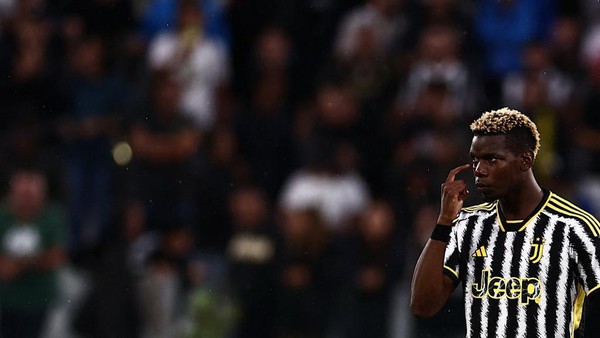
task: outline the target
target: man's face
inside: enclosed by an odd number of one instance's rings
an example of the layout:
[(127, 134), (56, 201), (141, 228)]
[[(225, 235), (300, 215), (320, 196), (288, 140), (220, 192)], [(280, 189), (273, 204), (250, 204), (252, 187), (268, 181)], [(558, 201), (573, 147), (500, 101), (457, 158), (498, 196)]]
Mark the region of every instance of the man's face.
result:
[(24, 172), (15, 174), (10, 183), (9, 200), (11, 207), (17, 216), (27, 219), (33, 217), (43, 206), (46, 196), (46, 185), (45, 180), (41, 174)]
[(518, 186), (522, 180), (523, 172), (521, 169), (520, 156), (515, 155), (507, 148), (504, 135), (486, 135), (484, 136), (474, 136), (472, 142), (470, 150), (470, 154), (472, 161), (472, 168), (475, 178), (475, 185), (478, 191), (483, 195), (486, 200), (493, 200), (501, 198), (505, 196)]

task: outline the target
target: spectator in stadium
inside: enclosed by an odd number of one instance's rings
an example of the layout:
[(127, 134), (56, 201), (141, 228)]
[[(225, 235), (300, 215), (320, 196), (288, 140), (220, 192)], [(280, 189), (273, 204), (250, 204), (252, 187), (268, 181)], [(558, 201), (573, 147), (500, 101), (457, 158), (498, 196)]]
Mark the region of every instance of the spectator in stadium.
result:
[[(421, 33), (416, 50), (416, 59), (409, 69), (407, 80), (400, 93), (397, 103), (405, 106), (405, 110), (409, 107), (417, 106), (420, 97), (433, 83), (438, 83), (446, 87), (446, 103), (450, 120), (465, 116), (469, 116), (472, 112), (477, 99), (477, 91), (473, 84), (473, 77), (467, 65), (461, 57), (460, 49), (462, 40), (459, 32), (450, 26), (442, 25), (433, 25), (424, 28)], [(405, 112), (409, 115), (410, 111)]]
[(281, 226), (283, 237), (282, 251), (278, 258), (276, 301), (276, 310), (274, 319), (275, 337), (323, 337), (328, 331), (332, 322), (334, 306), (338, 298), (339, 291), (336, 287), (339, 274), (335, 263), (337, 258), (333, 249), (333, 242), (319, 212), (310, 208), (287, 211), (282, 217)]
[[(380, 126), (383, 112), (387, 111), (386, 106), (393, 95), (397, 85), (398, 69), (394, 63), (400, 54), (404, 54), (405, 42), (410, 20), (405, 9), (407, 1), (401, 0), (371, 0), (364, 3), (346, 12), (342, 17), (338, 26), (333, 47), (333, 51), (330, 63), (325, 63), (325, 75), (335, 79), (344, 85), (350, 92), (361, 111), (360, 124), (365, 126), (363, 131), (368, 134), (368, 139), (377, 139), (377, 134), (374, 130)], [(367, 158), (364, 163), (378, 163), (377, 159)], [(366, 156), (370, 156), (373, 152), (361, 150)], [(372, 144), (367, 143), (364, 139), (365, 148), (370, 148)], [(317, 86), (317, 93), (321, 92), (321, 88)]]
[(301, 164), (286, 180), (279, 197), (280, 205), (284, 210), (314, 208), (319, 210), (327, 228), (344, 233), (366, 205), (370, 193), (360, 169), (361, 156), (372, 145), (369, 138), (365, 136), (367, 127), (361, 123), (361, 111), (356, 101), (345, 86), (333, 83), (326, 83), (319, 88), (314, 106), (298, 112), (294, 127), (294, 144)]
[(338, 37), (338, 39), (347, 39), (346, 44), (353, 44), (344, 48), (338, 45), (338, 50), (348, 48), (348, 51), (337, 51), (338, 53), (329, 65), (329, 73), (333, 74), (332, 76), (338, 78), (346, 84), (358, 101), (373, 104), (379, 100), (387, 93), (390, 85), (393, 69), (389, 67), (389, 62), (394, 54), (390, 51), (391, 47), (384, 47), (381, 35), (380, 27), (377, 26), (377, 19), (374, 18), (374, 23), (365, 23), (359, 28), (352, 29), (347, 27), (341, 28), (353, 31), (340, 32), (340, 34), (345, 34), (352, 35), (352, 40), (348, 37)]
[[(285, 90), (294, 85), (290, 80), (297, 57), (295, 51), (290, 35), (283, 27), (277, 26), (268, 26), (261, 31), (254, 42), (251, 51), (252, 57), (246, 57), (244, 61), (244, 70), (239, 75), (239, 80), (236, 86), (236, 91), (242, 99), (251, 100), (252, 94), (252, 86), (263, 78), (267, 79), (275, 77), (280, 78), (286, 82), (284, 88)], [(286, 92), (281, 99), (284, 102), (288, 102), (292, 93)]]
[(195, 228), (196, 242), (200, 249), (220, 252), (224, 252), (231, 237), (233, 229), (230, 216), (229, 204), (230, 196), (237, 186), (243, 186), (252, 183), (250, 172), (250, 165), (239, 153), (239, 141), (232, 129), (223, 127), (215, 129), (207, 135), (205, 149), (201, 156), (200, 166), (197, 172), (196, 205), (197, 222)]
[(230, 268), (230, 278), (234, 295), (241, 308), (241, 319), (237, 332), (240, 338), (274, 338), (273, 325), (273, 319), (275, 312), (277, 264), (280, 244), (277, 236), (269, 203), (264, 191), (258, 186), (243, 186), (234, 190), (230, 197), (229, 206), (233, 227), (233, 234), (228, 244), (226, 253)]
[(112, 47), (118, 47), (121, 38), (126, 37), (128, 33), (132, 30), (135, 24), (132, 1), (123, 0), (91, 0), (89, 1), (64, 1), (60, 9), (63, 13), (61, 14), (70, 20), (74, 19), (79, 20), (83, 25), (83, 31), (89, 34), (100, 36), (107, 42), (107, 46)]
[(189, 283), (187, 271), (190, 264), (194, 246), (193, 237), (188, 226), (172, 223), (169, 228), (163, 232), (159, 239), (158, 244), (148, 258), (144, 272), (139, 278), (137, 287), (138, 303), (140, 311), (140, 328), (142, 337), (167, 337), (180, 335), (183, 331), (182, 322), (186, 315), (185, 310), (181, 305), (185, 304), (186, 287)]
[(10, 187), (6, 199), (0, 208), (0, 336), (7, 338), (39, 337), (49, 310), (58, 294), (58, 271), (66, 262), (66, 222), (63, 209), (47, 200), (45, 175), (40, 170), (19, 168), (13, 173), (10, 180)]
[(296, 149), (302, 157), (304, 152), (310, 152), (314, 142), (347, 142), (352, 144), (356, 147), (364, 147), (363, 143), (368, 141), (365, 136), (368, 132), (363, 124), (363, 113), (357, 100), (348, 86), (343, 83), (332, 81), (324, 81), (317, 89), (313, 102), (305, 107), (301, 107), (295, 114), (294, 127), (294, 136)]
[(550, 189), (554, 189), (552, 185), (558, 183), (556, 176), (562, 173), (567, 173), (569, 163), (565, 160), (570, 146), (570, 139), (560, 136), (566, 134), (572, 118), (570, 113), (574, 106), (574, 94), (576, 87), (570, 78), (556, 68), (552, 60), (549, 48), (541, 42), (531, 42), (523, 49), (523, 70), (508, 75), (503, 82), (503, 103), (508, 106), (514, 107), (529, 115), (538, 126), (541, 137), (545, 140), (544, 146), (540, 151), (536, 164), (537, 176), (541, 183)]
[(116, 131), (117, 119), (129, 102), (129, 88), (117, 72), (110, 68), (105, 42), (97, 36), (87, 36), (73, 46), (69, 56), (69, 72), (63, 85), (66, 104), (65, 110), (58, 124), (58, 132), (64, 145), (70, 230), (69, 249), (73, 255), (96, 245), (104, 235), (111, 216), (111, 193), (113, 160), (111, 154), (112, 141)]
[[(600, 145), (598, 142), (600, 135), (600, 116), (596, 113), (600, 107), (600, 53), (596, 55), (595, 60), (591, 59), (585, 64), (587, 69), (588, 79), (587, 85), (584, 92), (581, 111), (577, 114), (571, 114), (572, 120), (569, 126), (568, 134), (573, 141), (573, 147), (570, 148), (571, 152), (568, 155), (568, 161), (571, 171), (571, 176), (582, 202), (595, 212), (595, 214), (600, 213), (600, 200), (596, 197), (600, 196)], [(600, 30), (598, 30), (598, 37), (600, 37)]]
[(550, 56), (557, 69), (567, 76), (573, 81), (577, 82), (583, 78), (585, 72), (584, 68), (580, 60), (580, 51), (582, 43), (582, 34), (584, 31), (583, 26), (577, 16), (567, 15), (562, 15), (556, 19), (553, 29), (552, 38), (550, 41)]
[(290, 99), (293, 84), (290, 78), (290, 69), (291, 55), (289, 38), (281, 29), (275, 28), (266, 29), (260, 36), (256, 48), (256, 57), (251, 71), (250, 82), (246, 87), (250, 91), (248, 98), (244, 100), (231, 123), (239, 141), (239, 152), (251, 165), (253, 179), (265, 188), (271, 201), (275, 200), (286, 177), (295, 164), (296, 158), (293, 147), (292, 122), (292, 115)]
[[(546, 106), (554, 110), (562, 111), (571, 106), (573, 95), (574, 85), (570, 79), (554, 65), (552, 58), (551, 51), (543, 42), (530, 42), (523, 48), (522, 59), (523, 68), (519, 71), (513, 72), (506, 77), (503, 83), (503, 103), (509, 106), (513, 106), (529, 113), (534, 114), (535, 106)], [(544, 87), (537, 90), (527, 90), (534, 85)], [(540, 105), (540, 101), (545, 102)]]
[(2, 24), (4, 29), (0, 38), (0, 99), (3, 103), (3, 112), (0, 117), (1, 129), (8, 127), (12, 124), (14, 118), (20, 114), (36, 114), (43, 122), (48, 123), (55, 117), (61, 104), (58, 87), (58, 80), (63, 71), (63, 52), (57, 35), (53, 29), (52, 22), (45, 13), (43, 4), (36, 4), (30, 1), (20, 1), (15, 4), (15, 8), (7, 22)]
[(555, 8), (552, 1), (545, 0), (541, 1), (533, 0), (485, 0), (478, 3), (478, 7), (475, 13), (474, 22), (474, 32), (482, 54), (481, 64), (482, 68), (482, 78), (488, 105), (494, 107), (501, 103), (502, 95), (502, 82), (506, 76), (512, 72), (522, 69), (521, 57), (523, 50), (528, 43), (535, 40), (545, 40), (551, 31), (555, 16)]
[(73, 327), (79, 335), (108, 337), (113, 336), (140, 337), (140, 316), (138, 279), (143, 276), (147, 266), (147, 258), (158, 246), (159, 238), (146, 230), (146, 219), (142, 204), (135, 201), (129, 201), (111, 223), (108, 235), (92, 252), (90, 256), (86, 261), (86, 265), (89, 269), (90, 285), (86, 290), (86, 298), (77, 308), (73, 321)]
[(398, 249), (404, 246), (398, 235), (395, 216), (389, 204), (382, 200), (371, 202), (361, 215), (358, 224), (357, 234), (346, 244), (342, 250), (346, 250), (340, 264), (349, 268), (349, 275), (345, 280), (342, 290), (342, 295), (339, 308), (342, 316), (343, 337), (388, 337), (390, 324), (390, 310), (393, 288), (398, 284), (403, 273), (404, 257), (403, 249)]
[[(181, 1), (175, 0), (151, 0), (146, 2), (145, 6), (141, 9), (140, 18), (140, 32), (143, 38), (151, 40), (158, 34), (172, 29), (177, 26), (177, 18)], [(218, 0), (196, 0), (200, 6), (203, 13), (205, 13), (203, 21), (199, 23), (202, 29), (210, 38), (215, 40), (228, 49), (231, 44), (231, 39), (228, 24), (225, 17), (227, 4)]]
[(600, 25), (591, 28), (585, 35), (582, 47), (582, 54), (583, 64), (586, 70), (586, 80), (587, 85), (584, 92), (581, 114), (573, 116), (576, 118), (573, 128), (581, 124), (581, 130), (573, 130), (575, 133), (574, 138), (578, 146), (582, 148), (586, 154), (578, 158), (586, 165), (580, 168), (580, 172), (589, 172), (596, 173), (600, 172), (600, 149), (596, 141), (600, 133), (600, 120), (595, 112), (600, 106), (600, 101), (597, 96), (600, 91)]
[(55, 5), (54, 14), (57, 29), (61, 34), (62, 42), (67, 46), (81, 40), (83, 36), (91, 34), (100, 37), (105, 41), (105, 45), (111, 60), (122, 72), (124, 78), (134, 84), (144, 72), (145, 58), (145, 45), (142, 40), (137, 38), (134, 30), (137, 25), (138, 18), (134, 9), (136, 2), (127, 0), (91, 0), (89, 1), (47, 1)]
[[(554, 335), (558, 337), (571, 337), (585, 334), (598, 335), (596, 319), (600, 303), (596, 291), (600, 289), (600, 262), (599, 251), (600, 222), (591, 214), (538, 184), (532, 169), (540, 146), (540, 136), (536, 125), (525, 115), (508, 107), (485, 113), (470, 125), (473, 136), (470, 151), (471, 163), (462, 165), (451, 170), (441, 189), (442, 199), (437, 223), (417, 263), (413, 277), (411, 300), (411, 309), (416, 316), (430, 317), (440, 310), (458, 285), (462, 283), (467, 335), (496, 336)], [(463, 204), (469, 193), (466, 183), (456, 177), (463, 171), (472, 169), (478, 191), (487, 202), (463, 209)], [(582, 297), (588, 312), (584, 317), (574, 314), (581, 310)]]
[(426, 85), (418, 95), (414, 106), (401, 107), (401, 102), (390, 112), (385, 130), (392, 148), (390, 161), (386, 167), (385, 177), (386, 195), (400, 217), (406, 217), (411, 221), (422, 204), (430, 204), (432, 195), (437, 189), (432, 187), (433, 178), (440, 177), (439, 168), (456, 165), (461, 153), (461, 145), (466, 147), (465, 129), (458, 125), (462, 118), (456, 110), (452, 103), (454, 99), (446, 83), (435, 80)]
[(408, 20), (404, 14), (403, 10), (404, 0), (370, 0), (350, 11), (341, 19), (334, 45), (334, 53), (337, 59), (341, 61), (351, 61), (355, 57), (357, 53), (361, 53), (361, 43), (365, 41), (361, 39), (366, 34), (371, 36), (370, 38), (377, 55), (382, 56), (391, 51), (396, 43), (401, 40), (408, 27)]
[(173, 31), (166, 31), (156, 36), (150, 43), (148, 54), (148, 65), (151, 71), (161, 70), (174, 74), (181, 88), (180, 100), (178, 106), (182, 113), (191, 118), (195, 125), (202, 130), (210, 130), (218, 120), (219, 109), (223, 107), (228, 85), (229, 67), (224, 49), (208, 36), (203, 29), (203, 13), (197, 0), (184, 0), (179, 3), (177, 18), (177, 29)]
[(7, 187), (8, 179), (13, 171), (19, 168), (27, 167), (44, 168), (44, 172), (46, 176), (48, 188), (47, 192), (50, 199), (63, 201), (65, 196), (65, 185), (64, 169), (61, 154), (57, 149), (56, 145), (49, 142), (51, 138), (49, 131), (44, 128), (43, 120), (37, 115), (23, 112), (14, 118), (9, 129), (6, 133), (2, 144), (0, 144), (0, 158), (10, 158), (10, 161), (2, 161), (0, 164), (0, 177), (6, 178), (1, 181), (0, 190), (0, 194), (4, 194)]
[(407, 39), (411, 40), (408, 45), (412, 48), (417, 42), (416, 40), (422, 35), (423, 31), (435, 26), (444, 26), (451, 27), (455, 30), (463, 33), (462, 38), (466, 48), (461, 48), (462, 55), (468, 57), (476, 55), (477, 51), (467, 48), (472, 46), (473, 31), (472, 8), (473, 3), (468, 3), (456, 0), (427, 0), (425, 1), (418, 1), (412, 4), (413, 7), (411, 13), (410, 27), (407, 33)]
[(280, 196), (280, 210), (285, 213), (308, 209), (314, 210), (319, 213), (319, 217), (328, 230), (338, 234), (345, 234), (353, 231), (354, 224), (359, 214), (364, 210), (370, 198), (366, 183), (356, 169), (355, 163), (356, 159), (356, 150), (350, 144), (333, 144), (325, 142), (315, 142), (308, 155), (306, 164), (291, 175), (285, 183)]
[[(255, 18), (264, 18), (264, 22), (268, 24), (274, 23), (286, 28), (290, 35), (294, 48), (293, 56), (294, 62), (293, 88), (294, 102), (303, 102), (310, 99), (316, 89), (316, 85), (328, 71), (329, 63), (332, 57), (336, 38), (341, 20), (354, 8), (363, 8), (364, 0), (329, 0), (289, 1), (285, 2), (269, 0), (258, 0), (249, 6), (237, 5), (238, 9), (250, 14), (237, 25), (243, 28), (245, 33), (245, 27), (254, 25)], [(270, 10), (263, 10), (267, 15), (261, 13), (260, 3)]]
[(198, 155), (201, 144), (201, 134), (189, 118), (182, 114), (178, 104), (180, 96), (180, 83), (171, 73), (161, 71), (154, 73), (149, 90), (148, 100), (137, 115), (130, 132), (131, 145), (135, 158), (130, 186), (136, 199), (143, 203), (147, 214), (148, 228), (159, 231), (165, 231), (174, 223), (191, 224), (193, 215), (192, 199), (194, 186), (193, 177), (193, 166)]

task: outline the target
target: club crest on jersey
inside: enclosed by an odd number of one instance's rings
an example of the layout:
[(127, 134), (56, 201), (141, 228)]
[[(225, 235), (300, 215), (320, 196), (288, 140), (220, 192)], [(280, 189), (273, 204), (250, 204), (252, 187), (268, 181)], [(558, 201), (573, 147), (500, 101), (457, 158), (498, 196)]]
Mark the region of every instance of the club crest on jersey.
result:
[(545, 240), (543, 238), (537, 237), (531, 240), (531, 254), (529, 258), (532, 263), (537, 263), (541, 260), (543, 253), (544, 244)]

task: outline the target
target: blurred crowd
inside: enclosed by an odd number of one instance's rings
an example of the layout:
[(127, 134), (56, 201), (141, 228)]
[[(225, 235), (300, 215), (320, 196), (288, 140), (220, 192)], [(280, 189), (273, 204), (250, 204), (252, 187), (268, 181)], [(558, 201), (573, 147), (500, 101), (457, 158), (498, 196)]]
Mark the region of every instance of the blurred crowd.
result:
[[(440, 186), (450, 168), (469, 162), (470, 122), (484, 111), (507, 106), (523, 111), (538, 124), (543, 140), (535, 170), (542, 184), (600, 216), (600, 3), (596, 0), (86, 0), (0, 0), (0, 192), (4, 198), (0, 210), (0, 337), (197, 337), (282, 338), (439, 337), (464, 336), (460, 295), (434, 321), (414, 319), (408, 312), (407, 291), (414, 263), (437, 218)], [(479, 203), (481, 198), (472, 194), (466, 203)]]

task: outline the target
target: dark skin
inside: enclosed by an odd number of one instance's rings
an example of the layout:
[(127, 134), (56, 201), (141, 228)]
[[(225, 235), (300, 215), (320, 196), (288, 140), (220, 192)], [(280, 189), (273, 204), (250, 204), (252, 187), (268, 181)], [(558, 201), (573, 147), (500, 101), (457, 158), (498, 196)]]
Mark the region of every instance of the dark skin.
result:
[[(437, 222), (442, 225), (451, 226), (452, 222), (458, 215), (469, 192), (464, 181), (456, 178), (459, 173), (471, 168), (475, 179), (476, 187), (486, 200), (499, 200), (499, 205), (507, 219), (524, 219), (531, 213), (540, 202), (543, 197), (543, 192), (536, 180), (532, 170), (534, 155), (532, 150), (527, 150), (516, 154), (507, 147), (505, 135), (484, 135), (473, 137), (470, 150), (472, 163), (462, 165), (451, 170), (446, 180), (441, 186), (441, 207)], [(420, 317), (430, 317), (436, 314), (444, 305), (454, 290), (454, 285), (451, 279), (443, 274), (443, 266), (446, 243), (429, 239), (416, 265), (411, 288), (411, 312)]]

